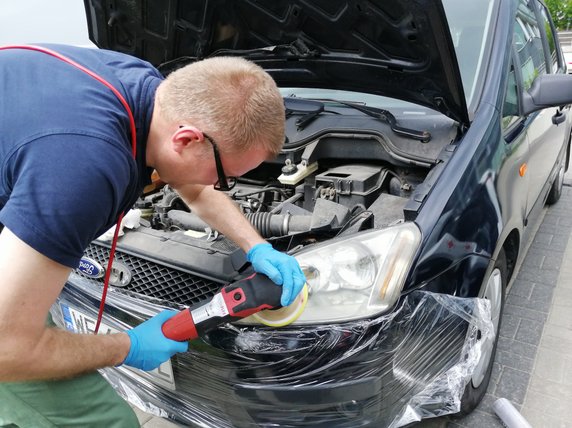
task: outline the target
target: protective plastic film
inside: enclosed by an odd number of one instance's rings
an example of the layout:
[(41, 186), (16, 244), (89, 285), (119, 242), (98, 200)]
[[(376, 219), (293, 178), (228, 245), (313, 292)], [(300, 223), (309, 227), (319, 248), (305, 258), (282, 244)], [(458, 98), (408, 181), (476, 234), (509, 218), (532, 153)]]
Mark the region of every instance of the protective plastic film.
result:
[[(170, 417), (185, 425), (205, 427), (304, 427), (308, 426), (341, 427), (400, 427), (419, 420), (459, 412), (461, 397), (481, 357), (481, 345), (494, 336), (488, 301), (416, 291), (403, 298), (391, 312), (373, 319), (333, 325), (320, 325), (309, 328), (286, 327), (279, 329), (227, 325), (210, 333), (205, 338), (191, 342), (189, 352), (175, 356), (161, 373), (145, 373), (125, 367), (102, 370), (105, 376), (121, 395), (143, 410), (164, 417)], [(137, 302), (121, 294), (109, 293), (106, 324), (121, 329), (161, 309), (160, 305)], [(77, 290), (66, 287), (59, 303), (92, 317), (93, 309), (80, 305), (87, 300)], [(58, 323), (64, 326), (60, 310)]]

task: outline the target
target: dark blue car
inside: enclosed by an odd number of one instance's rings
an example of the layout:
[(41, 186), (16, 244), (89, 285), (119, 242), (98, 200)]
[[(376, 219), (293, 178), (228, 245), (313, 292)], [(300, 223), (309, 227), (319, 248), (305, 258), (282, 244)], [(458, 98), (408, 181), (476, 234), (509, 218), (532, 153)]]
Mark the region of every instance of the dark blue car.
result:
[[(570, 149), (572, 85), (549, 13), (540, 0), (245, 0), (144, 2), (140, 0), (85, 0), (91, 38), (99, 47), (133, 54), (154, 63), (165, 75), (188, 62), (215, 55), (243, 56), (266, 68), (280, 86), (286, 107), (286, 139), (282, 154), (242, 177), (228, 194), (270, 243), (297, 258), (308, 277), (309, 296), (300, 318), (286, 326), (271, 326), (271, 313), (224, 325), (190, 344), (189, 353), (179, 354), (152, 373), (124, 367), (103, 370), (120, 393), (146, 410), (190, 426), (213, 427), (367, 427), (402, 426), (427, 417), (472, 411), (483, 397), (490, 379), (507, 284), (513, 277), (545, 203), (554, 204), (560, 197)], [(130, 328), (166, 307), (180, 309), (206, 302), (224, 285), (250, 272), (243, 251), (192, 214), (174, 191), (156, 181), (133, 208), (141, 223), (120, 238), (102, 332)], [(52, 313), (60, 325), (75, 331), (93, 331), (110, 244), (104, 238), (92, 242), (78, 270), (72, 274)]]

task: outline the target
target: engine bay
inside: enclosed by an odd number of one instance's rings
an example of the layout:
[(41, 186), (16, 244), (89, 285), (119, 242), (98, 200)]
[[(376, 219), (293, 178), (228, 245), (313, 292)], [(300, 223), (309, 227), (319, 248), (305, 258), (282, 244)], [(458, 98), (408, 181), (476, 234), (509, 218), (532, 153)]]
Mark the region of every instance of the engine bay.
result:
[[(436, 161), (439, 151), (454, 138), (454, 129), (449, 120), (441, 115), (428, 117), (416, 115), (403, 127), (403, 111), (398, 122), (388, 111), (370, 108), (364, 115), (365, 107), (352, 105), (343, 102), (325, 105), (321, 102), (291, 98), (285, 98), (286, 112), (286, 140), (282, 152), (276, 159), (265, 162), (257, 168), (238, 178), (235, 187), (227, 193), (262, 236), (282, 251), (290, 251), (295, 248), (363, 230), (382, 227), (404, 221), (403, 208), (417, 187), (422, 183)], [(167, 185), (157, 185), (143, 196), (135, 207), (141, 209), (144, 226), (165, 232), (179, 231), (199, 240), (223, 239), (187, 207), (175, 191)], [(444, 121), (443, 126), (435, 126), (438, 120)], [(418, 132), (412, 128), (432, 130)]]

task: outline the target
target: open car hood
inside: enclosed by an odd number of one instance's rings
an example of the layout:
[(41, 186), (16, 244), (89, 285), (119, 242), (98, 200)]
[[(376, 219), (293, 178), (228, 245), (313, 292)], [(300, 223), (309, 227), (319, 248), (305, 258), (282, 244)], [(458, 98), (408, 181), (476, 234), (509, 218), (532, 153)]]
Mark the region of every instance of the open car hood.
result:
[(468, 114), (457, 62), (444, 10), (440, 0), (372, 0), (365, 2), (361, 0), (166, 0), (156, 1), (134, 0), (84, 0), (90, 37), (98, 47), (124, 52), (146, 60), (157, 66), (172, 61), (189, 61), (215, 55), (238, 55), (252, 60), (267, 70), (280, 86), (336, 89), (363, 92), (397, 98), (433, 108), (463, 124), (468, 124)]

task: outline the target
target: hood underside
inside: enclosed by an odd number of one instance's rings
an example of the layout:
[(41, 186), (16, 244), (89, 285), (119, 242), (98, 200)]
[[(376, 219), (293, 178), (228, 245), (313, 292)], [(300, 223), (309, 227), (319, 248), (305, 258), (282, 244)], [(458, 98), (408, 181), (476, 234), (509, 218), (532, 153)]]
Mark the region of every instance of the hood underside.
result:
[(468, 124), (467, 109), (454, 49), (441, 0), (372, 1), (316, 0), (200, 0), (196, 1), (84, 0), (90, 37), (98, 47), (127, 53), (146, 60), (157, 66), (172, 61), (191, 61), (217, 55), (236, 55), (250, 59), (266, 69), (281, 87), (301, 87), (334, 89), (363, 92), (405, 100), (437, 110), (464, 124)]

